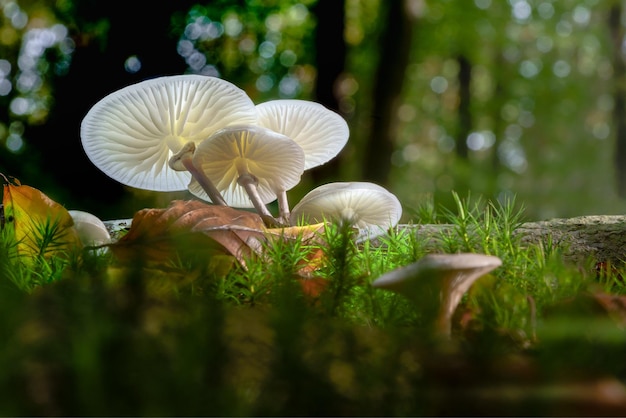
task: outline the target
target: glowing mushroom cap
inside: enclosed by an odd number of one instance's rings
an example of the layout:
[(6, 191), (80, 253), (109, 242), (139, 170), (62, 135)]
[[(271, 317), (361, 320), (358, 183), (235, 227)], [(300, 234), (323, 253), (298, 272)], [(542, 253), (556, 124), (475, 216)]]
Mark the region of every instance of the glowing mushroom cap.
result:
[(197, 144), (218, 130), (236, 123), (256, 123), (257, 114), (254, 104), (244, 91), (224, 80), (218, 78), (198, 75), (180, 75), (152, 79), (128, 86), (103, 98), (90, 109), (81, 124), (81, 138), (84, 149), (89, 159), (108, 176), (126, 185), (136, 188), (159, 191), (173, 191), (186, 189), (191, 177), (188, 172), (172, 170), (167, 161), (190, 140)]
[(429, 254), (412, 264), (393, 270), (382, 275), (372, 283), (373, 287), (385, 289), (402, 294), (425, 310), (432, 308), (436, 312), (435, 328), (440, 334), (449, 335), (451, 326), (451, 318), (462, 297), (469, 289), (476, 280), (503, 264), (499, 257), (489, 255), (470, 253), (459, 253), (457, 254)]
[(295, 225), (301, 221), (310, 224), (335, 219), (346, 220), (360, 230), (360, 237), (374, 237), (382, 234), (391, 227), (397, 224), (402, 214), (402, 207), (397, 197), (381, 186), (367, 182), (334, 182), (317, 187), (304, 196), (298, 204), (291, 211), (291, 224)]
[(315, 102), (300, 100), (273, 100), (256, 105), (258, 113), (258, 124), (289, 137), (303, 148), (305, 156), (305, 170), (324, 164), (337, 155), (346, 144), (349, 136), (349, 129), (345, 120), (338, 114)]
[[(259, 126), (234, 126), (220, 130), (197, 146), (193, 159), (194, 165), (206, 174), (220, 192), (229, 206), (244, 208), (251, 208), (253, 205), (245, 189), (237, 182), (242, 174), (250, 174), (258, 181), (257, 188), (262, 203), (266, 204), (277, 199), (277, 194), (293, 188), (299, 182), (304, 169), (304, 154), (300, 146), (288, 137)], [(206, 200), (211, 200), (197, 182), (192, 181), (188, 189), (195, 195)]]

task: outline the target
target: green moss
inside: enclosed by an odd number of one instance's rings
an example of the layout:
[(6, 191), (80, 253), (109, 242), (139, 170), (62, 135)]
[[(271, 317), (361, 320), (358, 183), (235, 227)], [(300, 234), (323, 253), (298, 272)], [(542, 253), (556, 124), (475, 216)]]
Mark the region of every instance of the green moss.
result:
[[(265, 248), (265, 258), (247, 258), (245, 269), (228, 259), (182, 261), (165, 269), (148, 268), (138, 260), (135, 266), (118, 266), (111, 255), (87, 253), (70, 262), (52, 259), (27, 267), (8, 257), (0, 257), (0, 333), (5, 349), (0, 352), (1, 415), (199, 415), (246, 416), (261, 415), (473, 415), (573, 413), (568, 408), (583, 401), (566, 390), (573, 382), (592, 392), (599, 378), (615, 383), (625, 378), (623, 319), (607, 313), (593, 296), (597, 288), (611, 296), (625, 293), (620, 270), (608, 270), (598, 277), (592, 269), (584, 270), (565, 264), (555, 243), (523, 247), (514, 235), (523, 213), (511, 202), (504, 204), (465, 200), (456, 196), (457, 212), (440, 211), (437, 221), (453, 225), (434, 245), (409, 228), (391, 231), (387, 236), (355, 245), (351, 229), (331, 224), (322, 232), (324, 244), (279, 240)], [(452, 341), (440, 342), (425, 337), (420, 309), (401, 296), (369, 286), (381, 274), (417, 260), (430, 251), (460, 251), (486, 252), (503, 258), (503, 266), (477, 282), (456, 311)], [(319, 267), (303, 274), (302, 266), (317, 250)], [(599, 414), (608, 405), (599, 394), (592, 405)], [(1, 254), (10, 252), (10, 240), (1, 240)], [(563, 388), (557, 397), (552, 387)]]

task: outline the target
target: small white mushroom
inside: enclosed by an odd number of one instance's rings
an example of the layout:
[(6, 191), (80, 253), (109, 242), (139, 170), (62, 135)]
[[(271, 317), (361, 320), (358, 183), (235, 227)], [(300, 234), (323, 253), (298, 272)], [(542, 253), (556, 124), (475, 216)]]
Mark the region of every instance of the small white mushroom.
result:
[[(274, 223), (275, 220), (265, 205), (278, 199), (280, 218), (288, 218), (289, 210), (285, 192), (298, 184), (304, 169), (304, 154), (300, 146), (288, 137), (265, 128), (257, 126), (234, 126), (220, 130), (197, 146), (192, 163), (214, 184), (228, 205), (241, 208), (254, 207), (266, 222)], [(189, 186), (189, 190), (195, 195), (201, 198), (206, 198), (205, 190), (193, 181)]]
[(90, 213), (78, 210), (68, 210), (69, 213), (73, 220), (75, 228), (81, 241), (84, 246), (97, 246), (107, 244), (111, 242), (111, 237), (103, 221), (94, 215)]
[(359, 239), (376, 237), (383, 234), (390, 228), (397, 224), (402, 214), (402, 207), (397, 197), (381, 186), (367, 182), (334, 182), (317, 187), (304, 196), (291, 212), (291, 225), (297, 225), (300, 221), (310, 224), (333, 220), (337, 220), (350, 223), (359, 230)]
[(429, 254), (412, 264), (391, 271), (379, 277), (372, 283), (373, 287), (390, 290), (402, 294), (415, 303), (424, 312), (427, 317), (434, 316), (434, 329), (437, 334), (449, 337), (451, 333), (451, 319), (462, 297), (469, 289), (475, 281), (501, 265), (501, 259), (495, 256), (470, 253), (459, 253), (457, 254)]
[(82, 121), (80, 134), (84, 149), (89, 159), (108, 176), (126, 185), (137, 188), (158, 191), (170, 191), (185, 190), (191, 178), (190, 172), (173, 170), (168, 163), (172, 156), (179, 153), (189, 141), (197, 144), (218, 130), (234, 124), (254, 124), (257, 120), (257, 112), (254, 104), (244, 91), (232, 84), (219, 78), (197, 75), (180, 75), (152, 79), (128, 86), (103, 98), (92, 107)]
[(349, 128), (345, 120), (338, 114), (315, 102), (300, 100), (273, 100), (256, 105), (258, 113), (258, 124), (289, 137), (302, 147), (305, 155), (305, 170), (324, 164), (337, 155), (345, 145), (349, 137)]

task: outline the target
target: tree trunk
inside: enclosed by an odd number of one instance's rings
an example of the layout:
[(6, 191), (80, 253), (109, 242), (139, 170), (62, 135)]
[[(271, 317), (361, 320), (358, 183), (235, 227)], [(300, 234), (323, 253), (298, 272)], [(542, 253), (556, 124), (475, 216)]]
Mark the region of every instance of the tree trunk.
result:
[(395, 116), (401, 97), (406, 71), (409, 61), (414, 21), (406, 6), (405, 1), (396, 0), (381, 2), (379, 16), (386, 16), (386, 23), (381, 37), (379, 50), (380, 54), (375, 81), (373, 96), (373, 123), (365, 147), (364, 164), (362, 174), (363, 179), (383, 185), (387, 184), (391, 166), (391, 157), (394, 147), (396, 133), (395, 128)]
[[(315, 37), (315, 41), (317, 76), (315, 88), (315, 100), (326, 107), (341, 114), (339, 103), (336, 93), (336, 83), (345, 68), (347, 49), (344, 37), (345, 21), (345, 0), (319, 0), (313, 9), (317, 21)], [(311, 170), (313, 181), (317, 184), (325, 183), (326, 179), (337, 178), (341, 159), (335, 158), (326, 164)]]
[(506, 96), (507, 92), (505, 88), (506, 81), (503, 75), (505, 63), (502, 52), (499, 51), (495, 56), (492, 70), (495, 85), (493, 94), (490, 101), (490, 111), (493, 116), (493, 132), (495, 136), (495, 142), (493, 146), (493, 151), (491, 165), (493, 169), (493, 173), (491, 177), (494, 185), (493, 190), (497, 190), (497, 177), (502, 165), (499, 154), (499, 147), (505, 136), (506, 124), (501, 115), (502, 109), (506, 101)]
[(613, 50), (613, 63), (614, 99), (613, 118), (615, 134), (615, 164), (618, 196), (626, 197), (626, 118), (623, 116), (626, 115), (626, 67), (622, 51), (623, 47), (624, 32), (622, 28), (621, 17), (623, 11), (621, 1), (616, 1), (610, 9), (608, 22), (612, 40)]
[(467, 159), (468, 153), (467, 138), (471, 131), (472, 127), (472, 120), (470, 107), (471, 99), (471, 76), (472, 66), (468, 59), (463, 55), (458, 55), (457, 60), (459, 67), (458, 77), (459, 89), (458, 122), (458, 128), (456, 142), (456, 154), (463, 159)]

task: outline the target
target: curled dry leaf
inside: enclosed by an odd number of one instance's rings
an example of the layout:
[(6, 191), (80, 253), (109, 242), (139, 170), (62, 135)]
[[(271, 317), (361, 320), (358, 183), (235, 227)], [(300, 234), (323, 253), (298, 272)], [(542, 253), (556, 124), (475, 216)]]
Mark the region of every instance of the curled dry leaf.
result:
[[(307, 243), (319, 236), (322, 225), (298, 227), (267, 229), (258, 214), (225, 206), (217, 206), (198, 201), (187, 201), (175, 200), (166, 209), (144, 209), (135, 214), (129, 232), (110, 247), (117, 259), (124, 263), (131, 263), (138, 260), (151, 265), (165, 265), (180, 258), (200, 257), (208, 262), (212, 256), (232, 256), (245, 268), (246, 259), (252, 256), (264, 257), (265, 242), (279, 239), (294, 240), (299, 239)], [(316, 256), (312, 256), (311, 263), (303, 266), (303, 270), (315, 268)]]
[(136, 212), (129, 232), (110, 247), (115, 256), (122, 262), (132, 262), (138, 260), (153, 265), (166, 264), (180, 256), (189, 257), (195, 256), (208, 257), (212, 255), (232, 255), (245, 266), (245, 257), (252, 255), (252, 246), (264, 239), (264, 225), (259, 215), (254, 213), (235, 209), (225, 206), (216, 206), (197, 201), (187, 201), (175, 200), (166, 209), (146, 209)]

